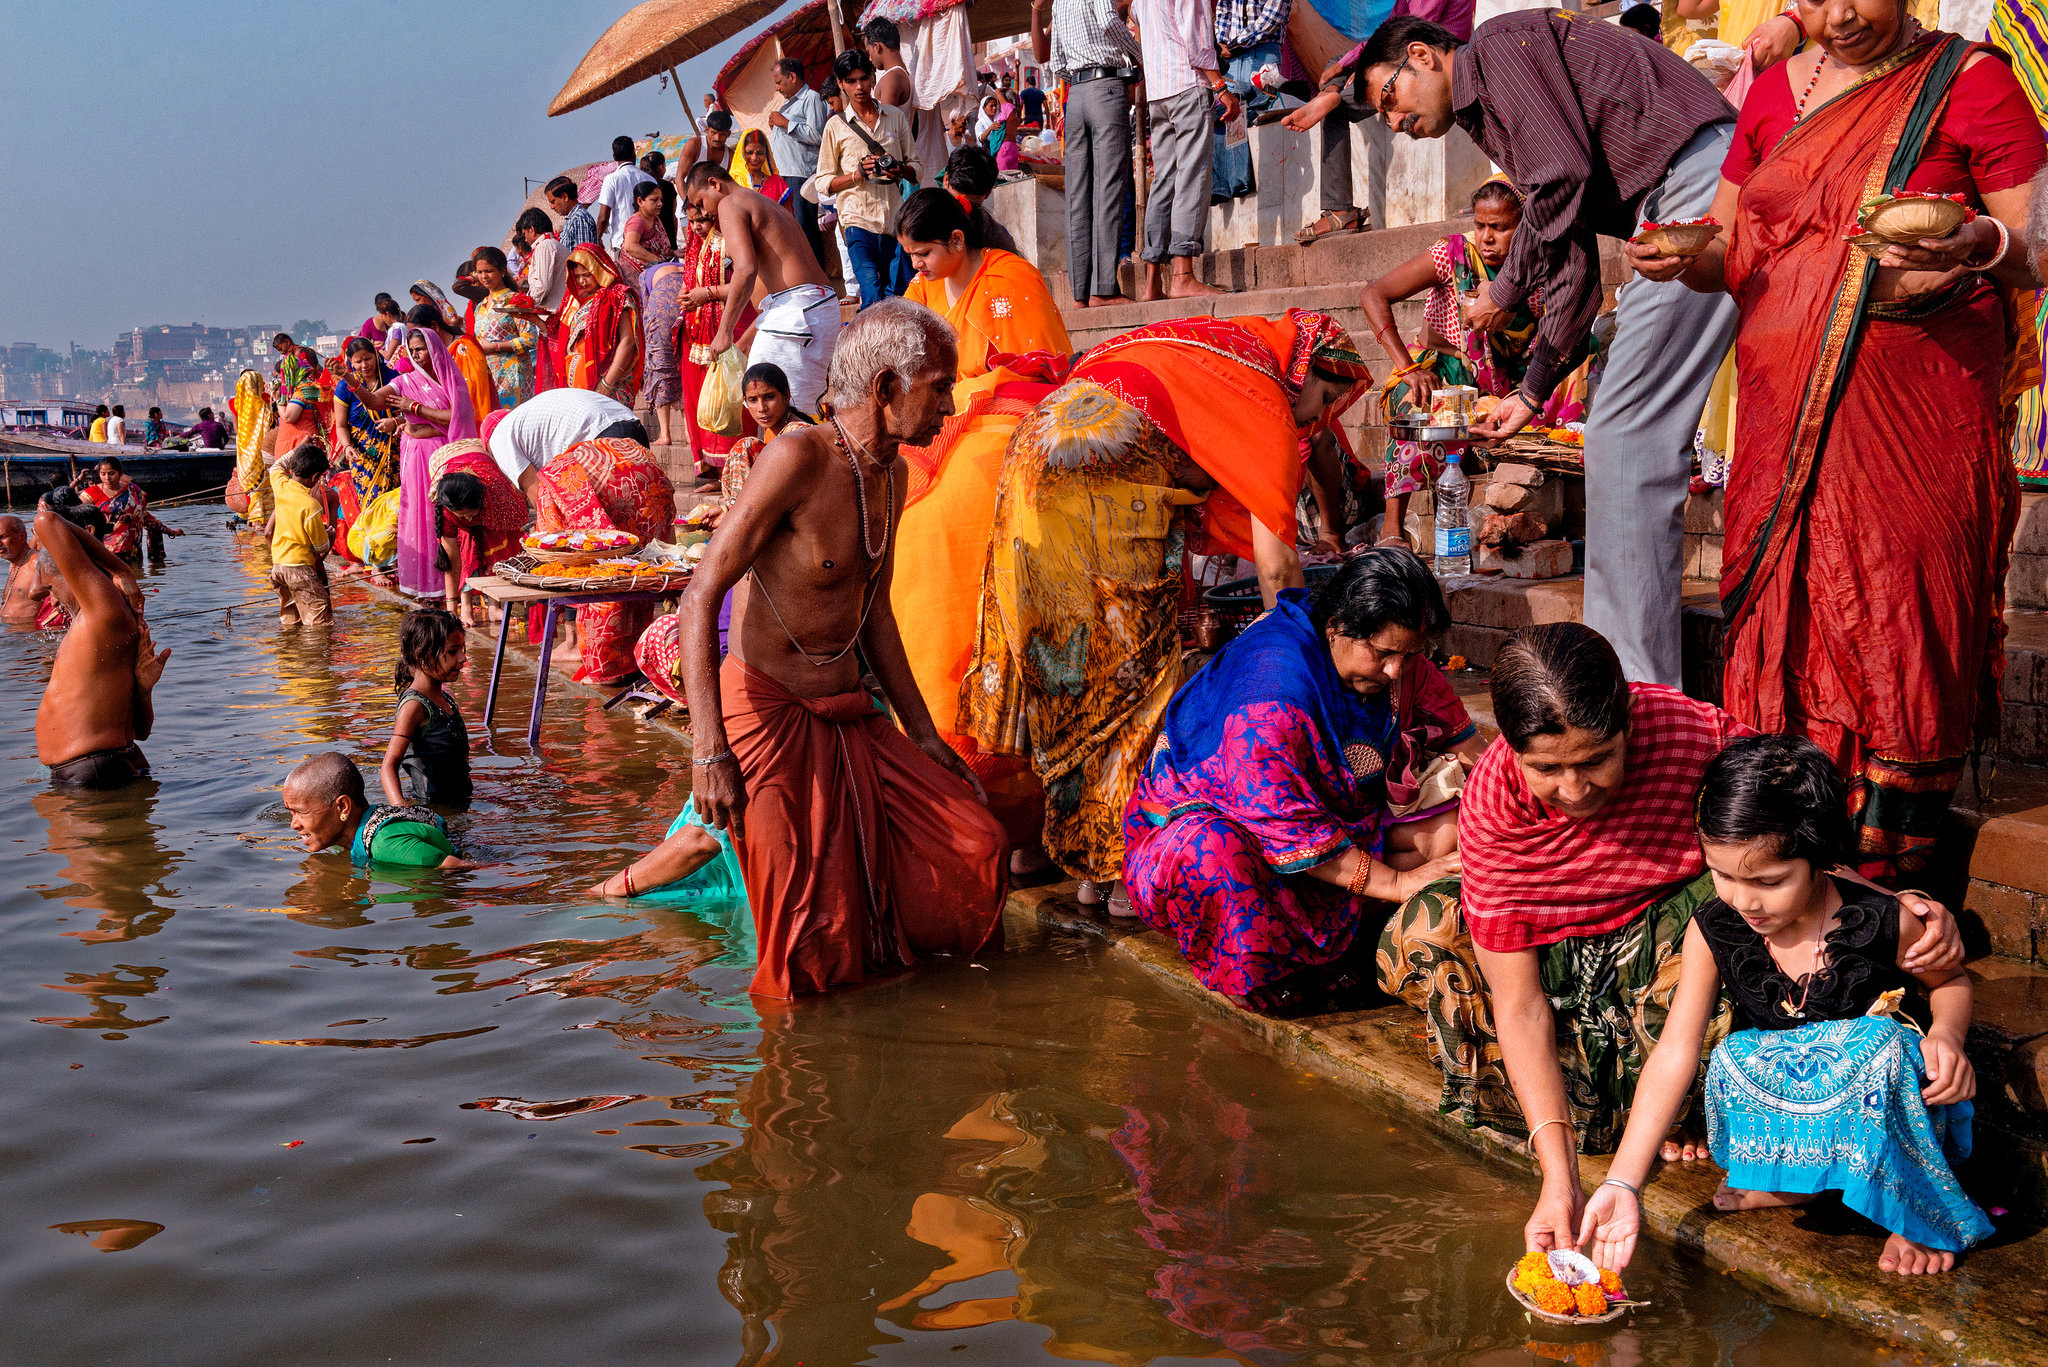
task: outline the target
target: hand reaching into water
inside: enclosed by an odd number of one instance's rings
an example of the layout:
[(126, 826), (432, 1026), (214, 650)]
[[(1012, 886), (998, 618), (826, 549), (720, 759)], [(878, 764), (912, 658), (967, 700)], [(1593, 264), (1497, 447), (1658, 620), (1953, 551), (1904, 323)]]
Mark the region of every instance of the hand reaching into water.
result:
[(692, 796), (698, 813), (709, 826), (728, 831), (736, 840), (742, 837), (742, 819), (747, 800), (742, 772), (737, 760), (729, 755), (716, 763), (699, 767), (694, 777)]
[(1602, 1185), (1586, 1203), (1577, 1240), (1578, 1248), (1600, 1268), (1618, 1272), (1626, 1268), (1632, 1257), (1640, 1227), (1640, 1203), (1634, 1194), (1618, 1186)]

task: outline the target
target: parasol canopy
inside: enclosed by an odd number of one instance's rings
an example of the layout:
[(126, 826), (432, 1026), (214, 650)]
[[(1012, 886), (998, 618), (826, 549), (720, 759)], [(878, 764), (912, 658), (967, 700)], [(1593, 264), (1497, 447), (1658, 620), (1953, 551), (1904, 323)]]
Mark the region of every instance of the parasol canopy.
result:
[(547, 110), (551, 117), (573, 111), (646, 80), (729, 39), (776, 10), (783, 0), (644, 0), (620, 18), (591, 47)]

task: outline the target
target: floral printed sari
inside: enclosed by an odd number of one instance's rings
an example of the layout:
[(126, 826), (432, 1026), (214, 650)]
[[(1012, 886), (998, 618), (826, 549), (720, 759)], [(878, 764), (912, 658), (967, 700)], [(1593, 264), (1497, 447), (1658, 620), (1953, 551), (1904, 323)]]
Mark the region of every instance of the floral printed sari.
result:
[[(618, 530), (633, 533), (644, 542), (671, 535), (675, 512), (673, 485), (641, 445), (625, 439), (600, 438), (582, 442), (550, 460), (541, 470), (537, 528), (541, 532), (561, 530)], [(634, 645), (657, 613), (652, 603), (590, 604), (576, 608), (583, 658), (573, 677), (579, 681), (610, 682), (634, 673)]]

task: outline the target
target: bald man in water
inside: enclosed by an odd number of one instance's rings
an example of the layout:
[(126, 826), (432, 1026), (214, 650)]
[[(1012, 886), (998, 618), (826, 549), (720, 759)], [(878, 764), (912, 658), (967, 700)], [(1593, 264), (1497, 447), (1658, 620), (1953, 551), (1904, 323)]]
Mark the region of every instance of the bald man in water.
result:
[(4, 593), (0, 593), (0, 622), (29, 623), (34, 621), (50, 589), (39, 572), (36, 554), (30, 546), (27, 528), (20, 518), (12, 515), (0, 515), (0, 559), (4, 559), (8, 567)]
[(56, 784), (92, 788), (116, 788), (148, 774), (149, 764), (137, 745), (153, 728), (152, 692), (172, 652), (156, 650), (141, 616), (141, 597), (128, 568), (87, 532), (47, 505), (36, 514), (35, 527), (41, 571), (55, 586), (60, 582), (75, 604), (75, 618), (58, 649), (36, 719), (37, 754)]

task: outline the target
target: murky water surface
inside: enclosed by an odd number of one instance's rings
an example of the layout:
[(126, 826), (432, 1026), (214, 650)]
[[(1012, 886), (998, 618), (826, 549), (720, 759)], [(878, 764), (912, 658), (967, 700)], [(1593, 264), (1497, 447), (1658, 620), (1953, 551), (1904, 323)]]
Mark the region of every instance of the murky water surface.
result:
[[(761, 1014), (747, 996), (747, 927), (588, 903), (573, 894), (661, 835), (684, 798), (687, 772), (669, 741), (566, 694), (552, 704), (540, 755), (523, 745), (526, 673), (517, 667), (460, 837), (496, 865), (470, 874), (360, 877), (342, 856), (299, 853), (277, 798), (285, 769), (315, 748), (340, 747), (371, 767), (389, 734), (396, 608), (345, 587), (334, 628), (279, 633), (268, 610), (169, 616), (262, 593), (263, 555), (224, 532), (218, 509), (167, 513), (191, 532), (150, 580), (159, 641), (175, 648), (157, 703), (153, 783), (111, 795), (58, 794), (33, 759), (32, 719), (55, 639), (0, 633), (0, 844), (9, 872), (0, 902), (0, 1316), (8, 1363), (303, 1364), (1038, 1363), (1049, 1357), (1127, 1364), (1230, 1358), (1256, 1363), (1880, 1364), (1898, 1357), (1845, 1331), (1750, 1300), (1724, 1279), (1650, 1244), (1628, 1281), (1651, 1305), (1623, 1331), (1592, 1337), (1531, 1329), (1501, 1288), (1532, 1190), (1386, 1112), (1277, 1063), (1247, 1038), (1097, 951), (1014, 924), (1008, 954)], [(480, 713), (488, 643), (473, 638), (464, 710)]]

